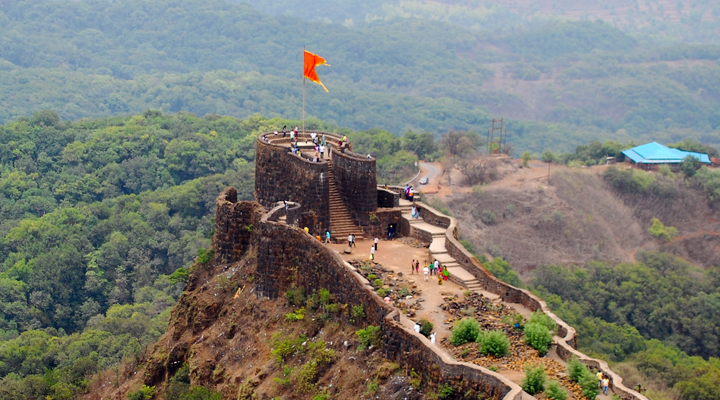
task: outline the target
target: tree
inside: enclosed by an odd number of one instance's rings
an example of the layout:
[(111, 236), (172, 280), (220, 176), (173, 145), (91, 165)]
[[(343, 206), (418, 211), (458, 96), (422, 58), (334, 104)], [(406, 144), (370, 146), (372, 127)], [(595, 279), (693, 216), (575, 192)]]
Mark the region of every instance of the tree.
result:
[(521, 156), (522, 162), (523, 167), (528, 167), (529, 165), (529, 161), (533, 158), (531, 153), (528, 151), (524, 151)]
[(681, 161), (680, 166), (681, 171), (688, 177), (693, 177), (701, 165), (700, 161), (696, 156), (688, 155)]
[(465, 132), (453, 130), (442, 135), (441, 144), (451, 155), (456, 156), (460, 156), (474, 149), (473, 143), (471, 141), (467, 136)]
[(555, 154), (550, 150), (548, 149), (543, 152), (541, 156), (541, 160), (544, 162), (549, 163), (556, 162), (557, 158)]

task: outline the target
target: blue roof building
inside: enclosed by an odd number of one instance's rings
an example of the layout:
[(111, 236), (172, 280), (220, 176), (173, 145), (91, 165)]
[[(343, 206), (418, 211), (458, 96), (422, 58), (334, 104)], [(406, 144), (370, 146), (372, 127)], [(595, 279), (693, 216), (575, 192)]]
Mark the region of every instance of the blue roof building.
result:
[(644, 165), (648, 168), (662, 164), (679, 164), (682, 160), (688, 156), (696, 157), (701, 163), (710, 164), (711, 162), (707, 154), (694, 152), (690, 152), (667, 147), (656, 142), (653, 142), (622, 151), (622, 154), (636, 164)]

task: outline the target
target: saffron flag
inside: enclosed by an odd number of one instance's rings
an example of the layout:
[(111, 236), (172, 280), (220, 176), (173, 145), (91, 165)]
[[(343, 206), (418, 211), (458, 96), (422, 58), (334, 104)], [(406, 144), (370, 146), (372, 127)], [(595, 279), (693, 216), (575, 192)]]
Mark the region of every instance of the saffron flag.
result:
[(319, 79), (315, 70), (315, 67), (319, 65), (328, 65), (325, 60), (325, 59), (305, 50), (304, 53), (304, 69), (303, 76), (316, 83), (320, 84), (328, 93), (328, 90)]

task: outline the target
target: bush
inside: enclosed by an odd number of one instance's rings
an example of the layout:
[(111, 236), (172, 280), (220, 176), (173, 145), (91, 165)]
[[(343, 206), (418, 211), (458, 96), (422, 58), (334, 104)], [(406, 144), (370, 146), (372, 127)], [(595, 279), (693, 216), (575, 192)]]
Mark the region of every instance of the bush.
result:
[(680, 169), (686, 177), (693, 177), (696, 173), (699, 168), (700, 168), (701, 164), (698, 158), (690, 155), (689, 155), (683, 159), (680, 164)]
[(450, 340), (452, 344), (457, 346), (469, 342), (474, 342), (480, 332), (480, 325), (478, 321), (472, 318), (464, 318), (457, 322), (453, 328)]
[(558, 381), (553, 380), (549, 382), (545, 391), (547, 398), (551, 400), (566, 400), (568, 396), (566, 390), (562, 388)]
[(299, 321), (304, 319), (305, 315), (305, 308), (301, 308), (294, 312), (287, 313), (285, 316), (287, 321)]
[(286, 299), (289, 305), (294, 306), (303, 306), (305, 302), (305, 298), (302, 287), (292, 286), (285, 294)]
[(385, 289), (381, 288), (380, 287), (377, 291), (378, 296), (383, 297), (385, 297), (387, 293)]
[(438, 388), (438, 398), (443, 399), (448, 398), (453, 396), (455, 392), (453, 388), (448, 384), (440, 384)]
[(525, 343), (536, 349), (543, 357), (547, 352), (552, 341), (552, 334), (544, 325), (537, 323), (527, 323), (524, 328), (524, 337)]
[(381, 345), (381, 330), (379, 326), (370, 325), (364, 329), (358, 330), (356, 333), (361, 341), (361, 345), (358, 347), (359, 351), (371, 346), (378, 347)]
[(597, 378), (585, 365), (583, 372), (578, 381), (578, 383), (582, 390), (582, 394), (586, 397), (590, 399), (595, 399), (599, 393), (599, 387)]
[(492, 211), (488, 210), (483, 210), (480, 216), (481, 221), (487, 225), (492, 225), (495, 221), (495, 215)]
[(535, 323), (540, 324), (546, 327), (550, 332), (555, 332), (557, 328), (556, 322), (550, 317), (546, 314), (540, 311), (537, 311), (532, 313), (528, 324), (532, 324)]
[(434, 327), (432, 323), (425, 319), (421, 319), (420, 322), (420, 333), (428, 338), (430, 334), (431, 334)]
[(495, 330), (493, 331), (484, 331), (478, 334), (476, 341), (479, 343), (479, 350), (481, 354), (489, 354), (498, 357), (502, 357), (508, 354), (510, 346), (510, 341), (504, 331), (500, 330)]
[(355, 318), (364, 318), (366, 315), (364, 309), (364, 305), (360, 304), (361, 305), (354, 305), (352, 308), (352, 316)]
[(332, 297), (328, 289), (323, 288), (319, 290), (319, 294), (320, 302), (323, 304), (327, 304), (331, 301)]
[(525, 376), (521, 383), (521, 387), (522, 387), (524, 391), (531, 395), (533, 395), (544, 391), (545, 380), (546, 380), (545, 368), (544, 364), (540, 364), (535, 366), (527, 364), (524, 366)]
[(376, 287), (380, 287), (384, 284), (383, 283), (381, 279), (375, 279), (373, 282), (373, 283)]
[(568, 377), (574, 382), (578, 382), (583, 372), (587, 367), (579, 361), (578, 357), (572, 357), (570, 361), (567, 364)]
[(672, 240), (678, 233), (677, 229), (673, 227), (669, 226), (665, 226), (658, 218), (652, 218), (652, 224), (648, 231), (652, 235), (657, 238), (662, 239), (668, 242)]
[(154, 395), (156, 390), (154, 386), (148, 387), (150, 386), (143, 385), (138, 391), (128, 392), (127, 396), (128, 400), (147, 400), (151, 399)]

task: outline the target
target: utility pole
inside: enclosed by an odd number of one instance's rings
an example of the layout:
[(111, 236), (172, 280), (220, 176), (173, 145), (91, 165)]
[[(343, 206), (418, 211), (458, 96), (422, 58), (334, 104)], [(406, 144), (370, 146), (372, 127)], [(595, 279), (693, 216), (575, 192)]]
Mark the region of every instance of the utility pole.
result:
[[(488, 154), (491, 154), (491, 146), (495, 139), (496, 135), (495, 133), (498, 132), (497, 136), (499, 140), (498, 147), (499, 152), (502, 148), (503, 140), (503, 117), (498, 120), (494, 119), (491, 120), (492, 124), (492, 128), (488, 130), (487, 141), (487, 148), (486, 150)], [(496, 128), (496, 123), (499, 125)], [(505, 134), (507, 131), (505, 129)]]

